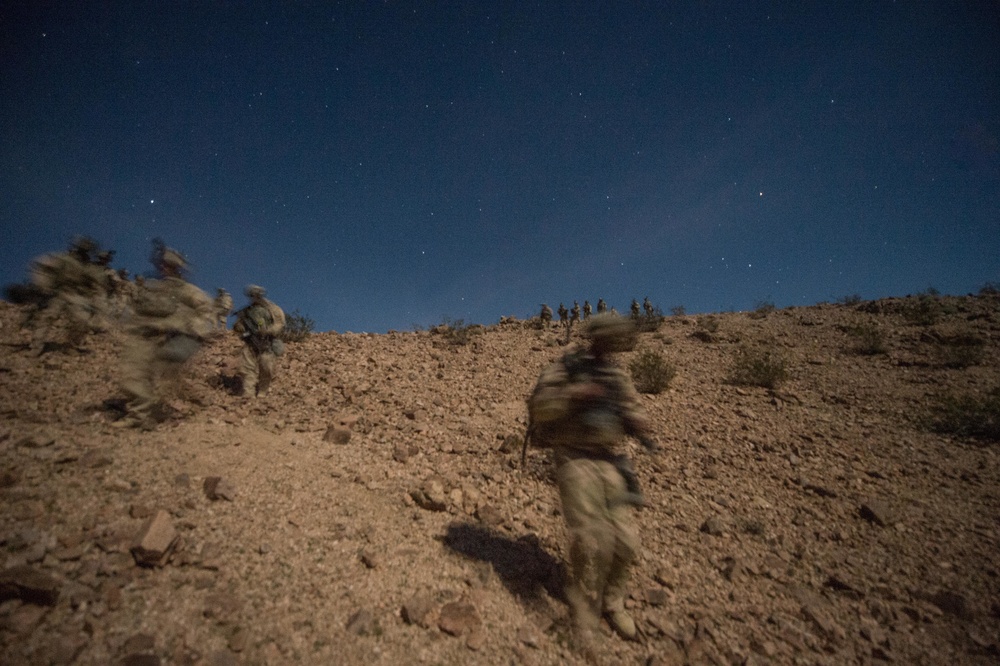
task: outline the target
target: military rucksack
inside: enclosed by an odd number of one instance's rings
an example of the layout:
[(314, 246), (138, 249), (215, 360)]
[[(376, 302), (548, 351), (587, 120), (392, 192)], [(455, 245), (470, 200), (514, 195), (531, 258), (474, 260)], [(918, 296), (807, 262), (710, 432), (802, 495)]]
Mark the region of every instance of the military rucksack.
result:
[(255, 303), (243, 309), (238, 314), (238, 322), (246, 336), (254, 336), (261, 335), (261, 331), (265, 331), (273, 325), (273, 316), (269, 308), (262, 304)]

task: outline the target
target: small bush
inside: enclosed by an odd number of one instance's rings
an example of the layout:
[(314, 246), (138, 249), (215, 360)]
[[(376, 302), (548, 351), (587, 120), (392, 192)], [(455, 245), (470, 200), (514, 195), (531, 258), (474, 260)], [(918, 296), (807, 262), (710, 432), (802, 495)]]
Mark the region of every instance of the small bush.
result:
[(870, 324), (863, 324), (847, 328), (846, 332), (856, 341), (851, 350), (855, 353), (862, 355), (875, 355), (887, 353), (886, 335), (883, 329), (877, 326)]
[(937, 299), (936, 294), (928, 293), (924, 293), (919, 295), (913, 300), (908, 299), (903, 308), (903, 315), (906, 320), (913, 325), (928, 326), (932, 325), (938, 322), (941, 317), (942, 311), (941, 305)]
[(841, 305), (850, 306), (859, 305), (862, 301), (862, 297), (858, 294), (854, 294), (846, 295), (838, 298), (836, 302)]
[(708, 316), (704, 317), (699, 317), (696, 322), (698, 327), (699, 328), (713, 334), (717, 332), (719, 327), (718, 319), (712, 316)]
[(958, 395), (949, 394), (941, 397), (932, 410), (933, 415), (929, 424), (931, 429), (937, 432), (990, 441), (1000, 441), (1000, 386), (997, 386), (984, 397), (969, 395)]
[(937, 353), (941, 364), (948, 368), (961, 369), (980, 364), (985, 356), (985, 340), (972, 335), (964, 335), (945, 339), (939, 347)]
[(763, 300), (755, 303), (754, 311), (749, 315), (753, 318), (765, 318), (767, 315), (776, 311), (776, 307), (774, 303), (770, 301)]
[(1000, 282), (987, 282), (980, 287), (978, 294), (981, 296), (991, 296), (1000, 295)]
[(659, 308), (654, 308), (654, 311), (650, 314), (644, 314), (638, 318), (636, 325), (639, 332), (656, 332), (662, 324), (665, 318)]
[(787, 364), (784, 359), (769, 350), (753, 350), (743, 346), (737, 353), (729, 374), (728, 380), (731, 384), (747, 386), (758, 386), (770, 389), (774, 389), (788, 378)]
[(315, 324), (314, 320), (301, 314), (297, 308), (296, 310), (286, 316), (286, 323), (282, 332), (279, 336), (281, 340), (287, 343), (296, 342), (301, 342), (307, 338), (314, 332)]
[(670, 311), (673, 316), (678, 316), (678, 317), (686, 315), (686, 308), (682, 305), (677, 305), (670, 308)]
[(463, 346), (470, 343), (474, 335), (482, 332), (483, 326), (476, 324), (467, 324), (461, 319), (453, 320), (447, 317), (444, 317), (442, 323), (432, 329), (433, 332), (443, 336), (446, 342), (455, 346)]
[(629, 370), (637, 390), (642, 393), (653, 394), (658, 394), (665, 390), (676, 374), (676, 368), (665, 359), (660, 353), (650, 350), (645, 350), (638, 353), (629, 364)]

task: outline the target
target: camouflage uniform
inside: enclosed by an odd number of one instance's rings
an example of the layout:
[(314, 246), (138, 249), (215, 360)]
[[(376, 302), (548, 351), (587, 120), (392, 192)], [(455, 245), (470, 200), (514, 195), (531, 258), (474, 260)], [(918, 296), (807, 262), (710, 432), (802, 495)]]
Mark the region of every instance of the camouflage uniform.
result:
[(552, 320), (553, 313), (551, 308), (546, 304), (543, 303), (541, 306), (540, 318), (543, 324), (548, 325)]
[(573, 307), (570, 312), (570, 323), (580, 322), (580, 307), (577, 301), (574, 301)]
[[(245, 342), (240, 365), (240, 375), (242, 379), (242, 394), (257, 397), (266, 394), (272, 380), (277, 356), (276, 346), (281, 344), (277, 338), (284, 329), (286, 318), (282, 309), (271, 301), (265, 298), (265, 289), (255, 285), (249, 285), (245, 292), (251, 303), (237, 313), (237, 321), (233, 329)], [(263, 308), (267, 313), (259, 320), (253, 321), (256, 308)]]
[(588, 300), (585, 301), (583, 308), (583, 316), (584, 320), (588, 320), (591, 316), (593, 312), (592, 307)]
[(129, 338), (123, 357), (122, 386), (127, 395), (129, 418), (118, 423), (125, 425), (137, 425), (153, 415), (152, 411), (162, 400), (161, 392), (163, 380), (170, 382), (176, 381), (185, 362), (196, 353), (213, 328), (214, 320), (213, 302), (207, 294), (180, 276), (187, 264), (182, 256), (173, 250), (158, 245), (153, 260), (161, 275), (160, 279), (146, 281), (137, 294), (127, 328)]
[(643, 303), (643, 311), (647, 317), (654, 317), (654, 309), (648, 297), (645, 297)]
[(227, 326), (227, 320), (233, 308), (233, 300), (228, 291), (222, 288), (218, 288), (214, 301), (217, 317), (216, 327), (221, 330), (225, 330)]
[(603, 611), (612, 627), (629, 640), (636, 636), (635, 623), (623, 609), (629, 571), (640, 546), (630, 510), (636, 498), (629, 490), (622, 464), (622, 446), (626, 434), (645, 438), (648, 423), (634, 387), (623, 371), (610, 363), (608, 354), (635, 346), (635, 331), (631, 321), (607, 314), (595, 316), (588, 323), (587, 333), (591, 340), (591, 349), (571, 352), (542, 372), (530, 401), (532, 418), (537, 423), (534, 437), (542, 437), (553, 449), (562, 507), (570, 535), (570, 578), (565, 591), (581, 646), (586, 648)]
[(637, 300), (633, 299), (630, 307), (631, 315), (634, 319), (638, 319), (640, 315), (640, 308), (639, 304)]
[(560, 304), (557, 311), (560, 319), (560, 323), (565, 325), (568, 324), (568, 318), (569, 312), (562, 302)]
[(96, 249), (96, 243), (87, 238), (76, 238), (69, 252), (45, 255), (34, 260), (31, 269), (31, 280), (34, 287), (44, 298), (44, 305), (40, 304), (39, 310), (31, 314), (27, 323), (33, 326), (33, 346), (42, 349), (56, 331), (62, 329), (66, 344), (72, 347), (79, 347), (88, 333), (106, 330), (107, 297), (104, 270), (92, 262), (90, 254)]
[(603, 314), (607, 312), (607, 305), (603, 298), (599, 298), (597, 305), (597, 314)]

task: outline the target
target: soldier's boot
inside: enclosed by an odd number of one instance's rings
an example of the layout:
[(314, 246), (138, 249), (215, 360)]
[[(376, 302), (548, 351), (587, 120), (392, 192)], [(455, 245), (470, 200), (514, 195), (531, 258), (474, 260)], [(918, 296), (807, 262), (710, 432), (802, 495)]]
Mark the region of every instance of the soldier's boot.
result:
[(589, 596), (577, 584), (571, 583), (565, 589), (566, 598), (569, 608), (573, 626), (573, 648), (588, 661), (592, 661), (594, 653), (594, 644), (599, 622), (599, 617)]
[(626, 611), (624, 607), (624, 582), (627, 577), (627, 570), (613, 571), (609, 579), (603, 604), (604, 615), (613, 630), (626, 640), (636, 640), (638, 633), (637, 628), (633, 619)]

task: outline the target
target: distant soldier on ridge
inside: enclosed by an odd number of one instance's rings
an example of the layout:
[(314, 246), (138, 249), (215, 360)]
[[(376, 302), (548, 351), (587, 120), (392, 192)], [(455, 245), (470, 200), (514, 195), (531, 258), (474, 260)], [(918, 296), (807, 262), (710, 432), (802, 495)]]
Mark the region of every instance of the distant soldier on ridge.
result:
[(283, 343), (278, 337), (284, 329), (286, 322), (286, 316), (282, 309), (271, 301), (265, 298), (266, 293), (263, 287), (249, 284), (244, 293), (250, 299), (250, 303), (236, 313), (237, 320), (232, 329), (243, 339), (245, 344), (241, 357), (240, 371), (241, 385), (237, 393), (254, 398), (265, 395), (272, 381), (277, 357), (283, 352)]
[(585, 300), (583, 308), (583, 316), (584, 320), (588, 320), (591, 316), (593, 311), (589, 300)]
[(551, 323), (553, 315), (552, 309), (546, 304), (544, 302), (541, 306), (540, 318), (543, 325), (547, 327)]
[(603, 298), (599, 298), (597, 305), (597, 314), (603, 314), (607, 312), (607, 305)]
[(232, 310), (234, 302), (232, 297), (226, 289), (220, 287), (217, 290), (217, 294), (214, 300), (214, 304), (217, 318), (216, 328), (224, 331), (227, 326), (227, 320)]

